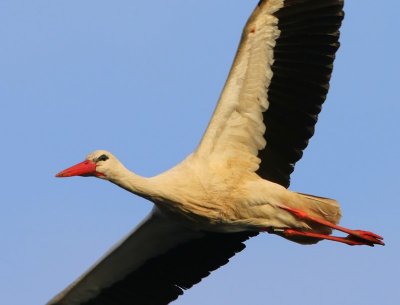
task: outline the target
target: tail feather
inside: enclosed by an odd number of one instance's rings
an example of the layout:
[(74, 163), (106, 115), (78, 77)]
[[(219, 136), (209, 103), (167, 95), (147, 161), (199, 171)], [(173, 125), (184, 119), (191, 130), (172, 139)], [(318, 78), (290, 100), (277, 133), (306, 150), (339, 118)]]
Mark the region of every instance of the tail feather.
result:
[(339, 203), (336, 200), (328, 198), (315, 196), (309, 194), (297, 193), (300, 197), (308, 206), (308, 210), (312, 213), (325, 219), (335, 224), (338, 224), (341, 218), (341, 212)]
[[(299, 201), (297, 207), (305, 212), (309, 213), (311, 215), (322, 218), (326, 220), (335, 224), (339, 223), (341, 216), (341, 212), (340, 207), (337, 201), (333, 199), (315, 196), (310, 194), (296, 193), (299, 197)], [(328, 235), (332, 233), (331, 229), (325, 226), (311, 222), (307, 222), (312, 231)], [(307, 237), (295, 237), (291, 238), (287, 238), (295, 242), (303, 244), (312, 244), (316, 243), (321, 240), (319, 239)]]

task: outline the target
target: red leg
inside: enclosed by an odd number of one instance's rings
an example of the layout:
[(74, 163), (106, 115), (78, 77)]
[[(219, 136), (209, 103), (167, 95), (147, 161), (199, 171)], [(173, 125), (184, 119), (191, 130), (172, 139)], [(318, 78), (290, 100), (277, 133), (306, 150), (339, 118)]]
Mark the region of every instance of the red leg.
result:
[[(320, 218), (309, 215), (303, 211), (297, 209), (291, 208), (284, 206), (279, 206), (280, 208), (285, 210), (291, 213), (297, 217), (301, 219), (312, 221), (330, 228), (338, 230), (349, 234), (344, 240), (350, 240), (359, 244), (371, 245), (376, 244), (384, 245), (382, 237), (378, 235), (371, 232), (359, 230), (352, 230), (339, 226)], [(321, 233), (323, 239), (328, 239), (335, 240), (331, 238), (326, 238), (327, 235), (322, 235)], [(306, 232), (309, 234), (316, 234), (312, 233)], [(334, 238), (340, 238), (339, 236)], [(342, 240), (339, 242), (343, 242)]]
[(262, 231), (265, 231), (271, 234), (284, 235), (282, 236), (289, 237), (304, 236), (306, 237), (315, 238), (323, 240), (323, 239), (330, 240), (347, 244), (352, 246), (357, 245), (364, 245), (373, 246), (375, 245), (371, 242), (363, 241), (352, 239), (348, 237), (340, 237), (321, 234), (312, 232), (308, 232), (300, 231), (292, 229), (282, 229), (270, 228), (266, 228)]
[(317, 233), (309, 232), (304, 232), (291, 229), (285, 229), (282, 234), (286, 237), (301, 236), (330, 240), (347, 244), (352, 246), (357, 245), (365, 245), (372, 246), (373, 248), (374, 244), (372, 242), (360, 241), (355, 240), (347, 238), (334, 236), (326, 235)]

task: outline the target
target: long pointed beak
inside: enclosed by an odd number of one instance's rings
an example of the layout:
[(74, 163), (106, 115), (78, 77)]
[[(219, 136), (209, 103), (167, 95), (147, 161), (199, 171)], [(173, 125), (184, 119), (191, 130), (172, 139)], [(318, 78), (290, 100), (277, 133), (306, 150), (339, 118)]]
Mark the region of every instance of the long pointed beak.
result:
[(55, 176), (57, 177), (61, 177), (82, 176), (96, 176), (96, 163), (92, 161), (88, 160), (86, 160), (66, 169), (60, 172)]

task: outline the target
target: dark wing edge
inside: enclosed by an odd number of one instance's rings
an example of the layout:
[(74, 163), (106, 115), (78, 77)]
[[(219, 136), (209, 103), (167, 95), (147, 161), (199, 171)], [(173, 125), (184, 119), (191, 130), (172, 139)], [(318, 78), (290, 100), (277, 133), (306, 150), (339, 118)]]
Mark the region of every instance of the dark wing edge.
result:
[(213, 271), (226, 264), (230, 258), (245, 248), (244, 241), (258, 234), (258, 232), (218, 233), (190, 230), (164, 216), (158, 209), (154, 208), (153, 212), (125, 239), (116, 246), (87, 272), (49, 302), (48, 305), (163, 305), (171, 302), (183, 294), (184, 290), (188, 289), (199, 282)]
[(265, 138), (267, 142), (266, 148), (259, 152), (258, 156), (262, 161), (257, 172), (263, 178), (282, 185), (288, 187), (290, 183), (290, 175), (293, 171), (295, 163), (302, 157), (303, 152), (314, 133), (314, 127), (328, 92), (335, 54), (339, 47), (339, 31), (344, 15), (343, 8), (344, 0), (286, 0), (283, 7), (274, 14), (278, 19), (278, 27), (281, 32), (274, 48), (274, 62), (272, 66), (273, 76), (268, 91), (269, 109), (263, 113), (264, 122), (266, 126)]
[(257, 232), (223, 233), (202, 232), (206, 235), (202, 237), (191, 240), (178, 245), (164, 254), (153, 258), (149, 260), (141, 267), (110, 287), (103, 290), (97, 297), (81, 305), (129, 305), (133, 304), (144, 305), (163, 305), (168, 304), (183, 294), (184, 290), (188, 289), (199, 282), (213, 271), (229, 262), (229, 259), (245, 248), (244, 242), (249, 238), (258, 234)]

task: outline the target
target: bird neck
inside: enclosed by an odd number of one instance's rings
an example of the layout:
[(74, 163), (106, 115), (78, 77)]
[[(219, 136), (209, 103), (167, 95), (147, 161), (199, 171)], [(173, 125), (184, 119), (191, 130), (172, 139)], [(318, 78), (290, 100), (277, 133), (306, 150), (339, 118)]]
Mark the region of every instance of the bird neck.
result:
[(151, 180), (153, 179), (140, 176), (130, 171), (124, 167), (121, 167), (113, 176), (109, 178), (109, 181), (128, 191), (137, 195), (145, 198), (150, 199), (157, 196), (157, 192), (158, 188), (156, 184)]

